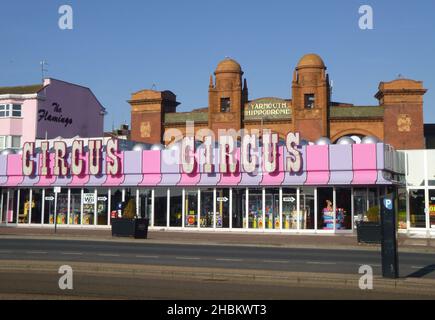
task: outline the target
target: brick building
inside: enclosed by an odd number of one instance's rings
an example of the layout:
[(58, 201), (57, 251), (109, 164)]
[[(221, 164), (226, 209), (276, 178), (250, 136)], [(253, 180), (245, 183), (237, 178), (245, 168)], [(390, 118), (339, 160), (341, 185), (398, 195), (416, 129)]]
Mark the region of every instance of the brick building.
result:
[(209, 82), (209, 96), (208, 107), (187, 112), (177, 112), (176, 109), (179, 104), (176, 100), (176, 95), (170, 91), (143, 90), (133, 93), (129, 102), (131, 106), (131, 140), (149, 143), (169, 143), (163, 140), (164, 131), (170, 128), (177, 128), (184, 133), (186, 121), (195, 121), (195, 130), (206, 128), (212, 129), (216, 134), (218, 129), (270, 129), (284, 138), (289, 131), (300, 132), (303, 139), (314, 142), (321, 137), (328, 137), (333, 143), (345, 136), (374, 136), (398, 149), (420, 149), (425, 148), (423, 116), (423, 96), (426, 92), (421, 81), (400, 78), (389, 82), (380, 82), (376, 96), (380, 103), (375, 106), (358, 106), (347, 103), (335, 102), (331, 100), (331, 87), (326, 67), (321, 57), (315, 54), (307, 54), (300, 59), (294, 71), (291, 86), (291, 98), (266, 97), (249, 101), (247, 81), (243, 77), (243, 72), (239, 63), (232, 59), (227, 58), (219, 63)]

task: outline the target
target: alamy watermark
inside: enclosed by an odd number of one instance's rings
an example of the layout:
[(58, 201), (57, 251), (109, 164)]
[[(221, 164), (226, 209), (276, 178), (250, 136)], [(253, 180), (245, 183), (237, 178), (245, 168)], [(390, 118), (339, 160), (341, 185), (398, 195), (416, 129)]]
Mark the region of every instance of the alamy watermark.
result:
[(374, 29), (373, 12), (373, 8), (369, 5), (363, 5), (359, 7), (359, 14), (361, 14), (361, 15), (358, 22), (360, 30), (372, 30)]
[(361, 265), (359, 269), (359, 274), (363, 274), (362, 275), (359, 280), (359, 288), (362, 290), (373, 290), (373, 269), (371, 266), (367, 265)]
[(60, 16), (58, 21), (58, 25), (61, 30), (72, 30), (73, 28), (73, 10), (71, 6), (69, 5), (63, 5), (59, 7), (58, 12)]
[(62, 290), (73, 290), (73, 270), (71, 266), (67, 265), (63, 265), (59, 268), (58, 273), (62, 275), (58, 282), (59, 288)]

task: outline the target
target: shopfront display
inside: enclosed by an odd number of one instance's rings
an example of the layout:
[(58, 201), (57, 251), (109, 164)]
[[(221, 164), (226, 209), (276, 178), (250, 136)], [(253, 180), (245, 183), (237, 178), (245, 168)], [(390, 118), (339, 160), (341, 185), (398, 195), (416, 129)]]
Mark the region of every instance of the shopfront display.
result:
[[(87, 172), (74, 176), (77, 163), (69, 163), (73, 176), (66, 178), (46, 174), (31, 166), (32, 150), (22, 154), (30, 157), (25, 164), (19, 154), (0, 156), (0, 161), (22, 164), (19, 168), (13, 168), (15, 175), (0, 172), (1, 192), (1, 218), (4, 223), (52, 225), (56, 216), (58, 225), (106, 226), (110, 226), (111, 219), (118, 217), (128, 204), (133, 208), (133, 216), (150, 218), (150, 228), (168, 228), (218, 230), (242, 230), (280, 232), (297, 232), (302, 231), (325, 232), (352, 231), (354, 227), (352, 222), (365, 217), (370, 208), (379, 206), (379, 196), (387, 186), (400, 184), (400, 171), (394, 167), (396, 152), (383, 143), (363, 145), (320, 146), (278, 147), (275, 162), (270, 156), (267, 163), (259, 152), (258, 157), (264, 160), (251, 167), (242, 163), (239, 147), (233, 158), (227, 154), (228, 161), (237, 161), (237, 166), (215, 164), (211, 172), (206, 172), (202, 164), (190, 167), (185, 164), (169, 164), (165, 159), (174, 157), (173, 149), (133, 151), (103, 153), (102, 165), (107, 173), (96, 176)], [(357, 160), (360, 156), (365, 162), (362, 170), (327, 166), (341, 154), (353, 154), (355, 167), (361, 166)], [(419, 214), (425, 211), (412, 209)], [(194, 161), (202, 161), (202, 155)], [(294, 134), (289, 138), (298, 140)], [(24, 171), (21, 176), (15, 173)], [(87, 158), (78, 159), (85, 162)], [(418, 218), (416, 224), (422, 221)]]

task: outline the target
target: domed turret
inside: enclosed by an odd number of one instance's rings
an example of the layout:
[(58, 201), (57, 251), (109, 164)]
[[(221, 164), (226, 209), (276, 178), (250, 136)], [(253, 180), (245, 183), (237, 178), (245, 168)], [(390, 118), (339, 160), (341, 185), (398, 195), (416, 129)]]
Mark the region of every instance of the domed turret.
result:
[(242, 68), (241, 67), (239, 63), (233, 59), (229, 58), (226, 58), (220, 62), (219, 63), (215, 71), (215, 74), (222, 73), (236, 73), (243, 74)]
[(325, 69), (325, 65), (322, 59), (319, 55), (311, 53), (303, 56), (298, 63), (297, 67), (295, 68), (298, 70), (304, 68), (318, 68)]

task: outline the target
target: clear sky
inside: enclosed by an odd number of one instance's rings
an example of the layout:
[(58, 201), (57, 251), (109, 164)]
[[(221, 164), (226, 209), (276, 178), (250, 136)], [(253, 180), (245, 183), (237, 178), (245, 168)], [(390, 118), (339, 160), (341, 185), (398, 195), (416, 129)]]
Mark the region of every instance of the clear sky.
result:
[[(250, 99), (266, 96), (291, 98), (291, 81), (293, 70), (301, 56), (314, 51), (323, 57), (334, 85), (333, 100), (361, 105), (377, 105), (377, 100), (373, 97), (380, 81), (391, 81), (401, 74), (405, 77), (424, 81), (424, 85), (429, 90), (425, 97), (425, 122), (435, 122), (435, 0), (406, 1), (392, 0), (373, 1), (363, 0), (238, 1), (234, 0), (200, 1), (95, 0), (65, 1), (2, 0), (0, 6), (0, 86), (19, 85), (38, 83), (41, 78), (40, 61), (44, 59), (49, 63), (48, 76), (90, 87), (108, 111), (105, 127), (109, 129), (131, 119), (128, 101), (132, 92), (156, 86), (157, 90), (172, 90), (177, 96), (180, 112), (207, 106), (209, 77), (220, 60), (227, 56), (234, 58), (241, 64), (248, 82)], [(371, 5), (374, 12), (374, 30), (362, 30), (358, 27), (359, 7), (365, 4)], [(73, 30), (62, 30), (58, 27), (59, 7), (64, 4), (71, 5), (73, 10)]]

